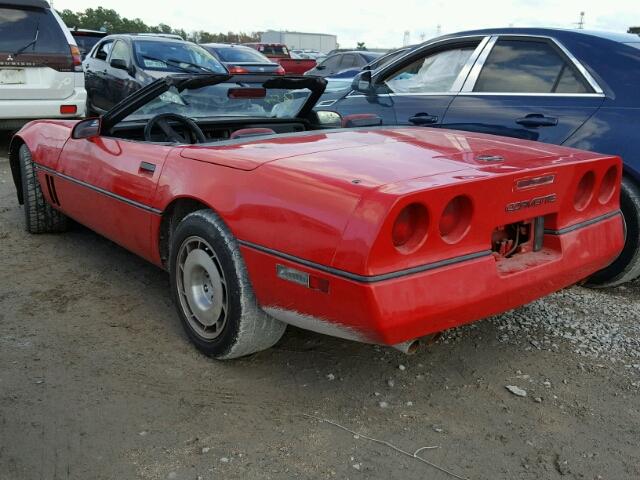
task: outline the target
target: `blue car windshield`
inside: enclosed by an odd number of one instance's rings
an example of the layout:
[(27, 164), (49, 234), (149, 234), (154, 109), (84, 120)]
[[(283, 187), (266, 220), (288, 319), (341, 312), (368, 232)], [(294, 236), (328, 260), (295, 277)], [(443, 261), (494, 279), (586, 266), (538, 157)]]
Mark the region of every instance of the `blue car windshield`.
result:
[(198, 45), (186, 42), (149, 40), (136, 40), (134, 44), (134, 53), (137, 65), (144, 70), (151, 70), (165, 72), (200, 73), (205, 72), (226, 73), (226, 69), (214, 56)]
[(241, 117), (293, 119), (298, 115), (311, 95), (311, 91), (307, 89), (265, 89), (261, 83), (233, 82), (229, 81), (224, 83), (179, 91), (174, 86), (161, 95), (129, 115), (124, 121), (132, 121), (148, 119), (156, 115), (164, 113), (174, 113), (194, 119), (201, 119), (225, 117)]

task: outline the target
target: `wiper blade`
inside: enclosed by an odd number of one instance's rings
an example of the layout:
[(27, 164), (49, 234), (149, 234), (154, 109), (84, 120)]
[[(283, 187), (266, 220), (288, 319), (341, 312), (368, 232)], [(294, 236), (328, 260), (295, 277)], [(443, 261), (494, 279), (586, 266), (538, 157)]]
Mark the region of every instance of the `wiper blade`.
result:
[(145, 55), (140, 55), (144, 58), (149, 60), (156, 61), (163, 63), (166, 65), (175, 67), (181, 71), (187, 73), (197, 73), (192, 69), (185, 68), (181, 66), (183, 64), (199, 69), (199, 71), (203, 71), (209, 73), (218, 73), (206, 67), (185, 61), (174, 59), (169, 58), (163, 59), (149, 56)]
[(32, 46), (37, 42), (39, 35), (39, 20), (36, 26), (36, 30), (33, 39), (25, 45), (17, 50), (13, 55), (15, 57), (19, 55), (25, 51), (27, 49)]
[(171, 64), (176, 64), (178, 67), (181, 64), (189, 65), (189, 66), (200, 69), (202, 71), (204, 71), (210, 73), (219, 73), (207, 67), (182, 60), (172, 59), (166, 59), (165, 62), (171, 62)]
[[(140, 55), (142, 56), (142, 58), (154, 61), (157, 61), (162, 63), (166, 65), (170, 65), (169, 61), (166, 59), (162, 59), (150, 56), (144, 55)], [(181, 71), (187, 73), (195, 73), (191, 70), (184, 68), (179, 65), (173, 65)]]

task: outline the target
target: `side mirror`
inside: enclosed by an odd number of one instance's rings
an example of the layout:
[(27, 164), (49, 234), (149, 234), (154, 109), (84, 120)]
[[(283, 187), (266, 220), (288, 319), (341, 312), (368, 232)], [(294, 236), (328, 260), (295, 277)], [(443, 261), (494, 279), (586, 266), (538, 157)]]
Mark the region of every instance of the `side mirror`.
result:
[(99, 136), (100, 132), (100, 127), (101, 123), (100, 118), (88, 118), (77, 123), (72, 131), (71, 137), (74, 139), (86, 139), (93, 138)]
[(113, 68), (128, 71), (129, 69), (128, 65), (127, 64), (124, 60), (120, 59), (112, 59), (109, 65)]
[(354, 78), (351, 86), (352, 90), (363, 93), (368, 94), (373, 93), (372, 76), (372, 71), (366, 70), (358, 73)]
[(341, 127), (342, 123), (342, 117), (339, 113), (331, 111), (317, 111), (316, 113), (319, 125), (323, 127), (330, 128), (334, 127), (337, 128)]
[(318, 70), (325, 70), (327, 68), (326, 65), (317, 65), (316, 68)]

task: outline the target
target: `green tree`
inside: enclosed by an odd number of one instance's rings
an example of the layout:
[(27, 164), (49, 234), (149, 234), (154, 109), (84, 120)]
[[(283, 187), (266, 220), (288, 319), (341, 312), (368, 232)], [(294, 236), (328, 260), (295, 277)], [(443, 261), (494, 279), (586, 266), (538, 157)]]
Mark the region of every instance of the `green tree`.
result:
[(640, 35), (640, 26), (637, 26), (633, 27), (629, 27), (628, 31), (627, 32), (629, 33), (636, 34)]
[(109, 33), (155, 33), (176, 34), (185, 39), (200, 43), (218, 42), (223, 43), (245, 43), (258, 41), (260, 37), (255, 33), (234, 32), (220, 33), (212, 33), (204, 31), (195, 31), (189, 34), (183, 29), (174, 29), (171, 25), (161, 24), (154, 26), (147, 25), (139, 18), (130, 19), (119, 15), (114, 9), (97, 8), (88, 8), (81, 12), (74, 12), (68, 9), (58, 12), (65, 23), (69, 28), (78, 28), (96, 30), (104, 29)]
[(357, 50), (367, 50), (365, 43), (366, 42), (357, 42)]

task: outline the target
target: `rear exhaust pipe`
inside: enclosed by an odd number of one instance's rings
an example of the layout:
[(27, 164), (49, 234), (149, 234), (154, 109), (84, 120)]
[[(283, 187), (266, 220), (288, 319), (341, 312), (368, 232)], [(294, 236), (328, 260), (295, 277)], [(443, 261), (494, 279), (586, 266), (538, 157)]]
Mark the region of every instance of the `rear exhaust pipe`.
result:
[(441, 331), (436, 333), (431, 334), (421, 338), (411, 340), (404, 342), (398, 344), (392, 345), (392, 347), (408, 355), (414, 354), (424, 345), (430, 346), (438, 341), (442, 335)]
[(391, 346), (405, 354), (411, 355), (416, 353), (420, 346), (420, 339), (416, 339), (397, 344)]

